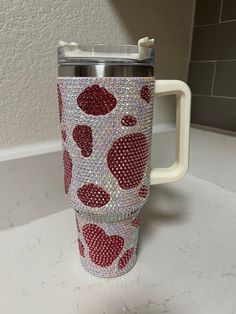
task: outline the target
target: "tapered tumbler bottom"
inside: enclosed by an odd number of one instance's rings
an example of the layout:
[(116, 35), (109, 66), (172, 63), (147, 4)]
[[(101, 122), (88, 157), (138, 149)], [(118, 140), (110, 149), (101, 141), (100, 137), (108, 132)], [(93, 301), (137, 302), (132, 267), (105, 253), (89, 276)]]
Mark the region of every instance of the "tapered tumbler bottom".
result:
[(139, 227), (139, 220), (138, 213), (136, 213), (127, 220), (115, 222), (96, 222), (87, 220), (83, 218), (76, 212), (76, 216), (78, 235), (78, 241), (81, 263), (84, 269), (95, 276), (99, 277), (110, 278), (123, 275), (133, 268), (136, 262), (137, 254), (138, 237)]

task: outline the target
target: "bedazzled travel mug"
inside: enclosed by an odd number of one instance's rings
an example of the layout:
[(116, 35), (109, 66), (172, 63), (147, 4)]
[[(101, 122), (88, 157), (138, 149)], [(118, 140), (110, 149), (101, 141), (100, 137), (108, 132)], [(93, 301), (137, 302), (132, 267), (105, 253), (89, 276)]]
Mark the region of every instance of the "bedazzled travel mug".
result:
[[(152, 184), (176, 181), (186, 173), (188, 165), (188, 148), (190, 105), (190, 91), (186, 84), (180, 81), (154, 81), (154, 55), (153, 40), (145, 38), (140, 40), (138, 46), (79, 45), (74, 43), (68, 44), (63, 41), (58, 49), (58, 89), (59, 108), (63, 147), (65, 194), (76, 213), (78, 236), (78, 243), (82, 267), (91, 273), (100, 277), (112, 277), (119, 276), (127, 272), (135, 265), (137, 253), (139, 221), (139, 213), (149, 195), (150, 175)], [(173, 166), (163, 169), (150, 169), (153, 104), (155, 94), (162, 95), (176, 94), (177, 104), (177, 160)]]

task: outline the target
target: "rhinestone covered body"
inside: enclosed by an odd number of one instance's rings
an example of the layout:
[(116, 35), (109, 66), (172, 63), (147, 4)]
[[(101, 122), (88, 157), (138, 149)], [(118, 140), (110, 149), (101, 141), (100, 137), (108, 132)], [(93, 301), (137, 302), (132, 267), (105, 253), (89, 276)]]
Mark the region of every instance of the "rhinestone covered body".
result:
[(150, 164), (152, 128), (153, 98), (154, 78), (136, 77), (60, 77), (57, 84), (60, 117), (64, 155), (64, 178), (66, 195), (76, 212), (78, 235), (78, 244), (82, 265), (94, 275), (104, 277), (112, 277), (122, 275), (133, 267), (136, 259), (139, 223), (138, 215), (148, 197), (150, 181)]

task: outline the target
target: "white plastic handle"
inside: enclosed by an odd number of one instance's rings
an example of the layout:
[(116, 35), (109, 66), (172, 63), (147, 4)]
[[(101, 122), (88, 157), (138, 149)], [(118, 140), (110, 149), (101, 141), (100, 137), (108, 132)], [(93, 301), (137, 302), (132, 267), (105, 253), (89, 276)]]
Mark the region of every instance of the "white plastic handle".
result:
[(152, 185), (171, 182), (177, 181), (181, 179), (186, 173), (188, 169), (189, 149), (189, 138), (190, 116), (191, 93), (187, 84), (181, 81), (177, 80), (155, 80), (155, 95), (162, 96), (171, 95), (175, 94), (177, 103), (176, 106), (176, 162), (171, 166), (167, 168), (156, 168), (152, 169), (151, 174), (151, 183)]

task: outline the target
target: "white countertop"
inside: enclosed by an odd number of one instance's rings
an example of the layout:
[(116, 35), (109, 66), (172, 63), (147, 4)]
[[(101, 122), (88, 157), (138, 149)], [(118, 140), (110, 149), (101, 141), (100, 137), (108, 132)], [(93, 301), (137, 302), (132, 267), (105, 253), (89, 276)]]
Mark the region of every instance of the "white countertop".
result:
[(147, 314), (151, 313), (190, 314), (232, 314), (236, 312), (236, 194), (195, 177), (188, 176), (178, 183), (153, 187), (150, 198), (143, 213), (140, 237), (139, 257), (136, 266), (125, 276), (112, 279), (103, 279), (94, 277), (83, 270), (80, 265), (76, 237), (76, 229), (73, 210), (69, 209), (35, 220), (25, 225), (0, 231), (1, 256), (0, 261), (0, 313), (9, 314), (111, 314), (128, 313)]

